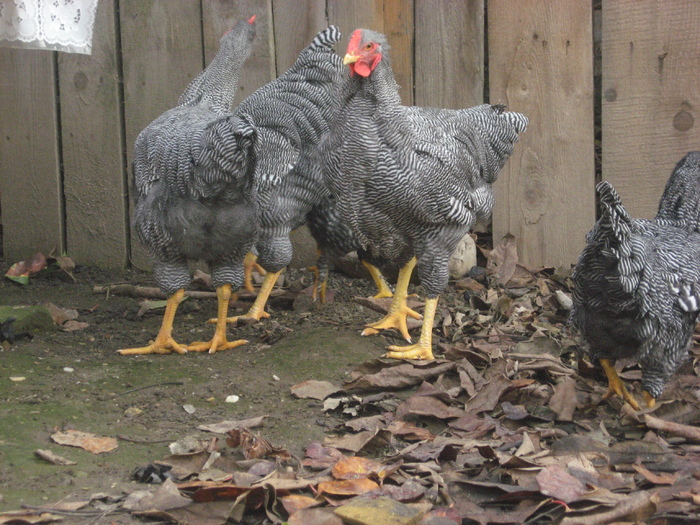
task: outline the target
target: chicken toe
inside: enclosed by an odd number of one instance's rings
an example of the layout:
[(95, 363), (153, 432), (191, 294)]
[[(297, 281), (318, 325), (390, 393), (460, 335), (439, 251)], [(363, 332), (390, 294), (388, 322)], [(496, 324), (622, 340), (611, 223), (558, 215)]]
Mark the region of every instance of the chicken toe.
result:
[(607, 399), (615, 395), (621, 397), (624, 401), (628, 402), (633, 409), (637, 410), (641, 409), (638, 403), (628, 391), (611, 363), (608, 359), (599, 359), (600, 363), (604, 370), (608, 379), (608, 390), (602, 399)]
[(177, 343), (172, 337), (172, 332), (173, 324), (176, 312), (179, 305), (182, 301), (185, 293), (184, 289), (179, 289), (168, 298), (164, 315), (160, 330), (154, 342), (148, 346), (128, 349), (121, 349), (116, 352), (122, 355), (159, 354), (168, 354), (174, 352), (181, 354), (187, 353), (186, 347)]

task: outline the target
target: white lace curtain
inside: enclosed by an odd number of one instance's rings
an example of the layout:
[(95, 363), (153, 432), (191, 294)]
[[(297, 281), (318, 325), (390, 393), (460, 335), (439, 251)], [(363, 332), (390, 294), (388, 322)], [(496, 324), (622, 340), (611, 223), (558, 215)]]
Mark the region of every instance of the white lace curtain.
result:
[(0, 46), (56, 50), (75, 53), (90, 54), (95, 16), (98, 0), (0, 0)]

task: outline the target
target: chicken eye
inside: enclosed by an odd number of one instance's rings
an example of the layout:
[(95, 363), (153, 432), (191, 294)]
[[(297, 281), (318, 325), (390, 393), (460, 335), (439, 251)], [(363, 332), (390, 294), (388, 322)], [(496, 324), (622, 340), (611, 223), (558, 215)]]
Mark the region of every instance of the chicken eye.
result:
[(372, 49), (373, 45), (374, 44), (369, 43), (365, 45), (365, 50), (369, 50), (368, 51)]

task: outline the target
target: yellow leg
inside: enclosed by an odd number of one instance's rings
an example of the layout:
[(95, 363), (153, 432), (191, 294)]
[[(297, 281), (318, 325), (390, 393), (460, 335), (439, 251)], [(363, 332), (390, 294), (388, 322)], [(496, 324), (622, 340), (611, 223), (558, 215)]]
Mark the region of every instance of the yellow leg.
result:
[(160, 330), (153, 343), (145, 347), (125, 349), (118, 350), (118, 354), (125, 355), (150, 354), (156, 353), (159, 354), (167, 354), (172, 352), (176, 352), (182, 354), (187, 353), (186, 347), (179, 345), (172, 337), (172, 332), (173, 324), (176, 312), (179, 305), (183, 300), (185, 293), (185, 289), (180, 289), (170, 296), (167, 301), (166, 308)]
[(653, 395), (647, 391), (645, 390), (643, 393), (644, 399), (646, 404), (648, 408), (652, 408), (656, 405), (656, 401)]
[(604, 400), (614, 395), (620, 396), (623, 400), (628, 402), (633, 409), (638, 410), (640, 409), (639, 405), (632, 395), (627, 390), (611, 363), (609, 359), (599, 359), (600, 363), (604, 370), (608, 379), (608, 391), (603, 397)]
[[(226, 319), (226, 323), (236, 323), (240, 320), (246, 321), (258, 321), (264, 318), (269, 318), (270, 316), (264, 309), (266, 303), (273, 288), (276, 283), (279, 276), (283, 270), (275, 273), (267, 272), (264, 280), (256, 298), (248, 313), (242, 316), (230, 317)], [(212, 319), (208, 322), (215, 322), (218, 320)]]
[(193, 342), (186, 348), (191, 351), (215, 353), (217, 351), (229, 349), (242, 345), (248, 342), (247, 340), (237, 340), (232, 342), (228, 342), (226, 336), (226, 325), (229, 302), (231, 295), (231, 285), (227, 284), (217, 288), (218, 310), (218, 314), (216, 324), (216, 329), (213, 338), (208, 342)]
[(393, 293), (390, 288), (380, 270), (373, 265), (366, 261), (362, 261), (362, 264), (366, 267), (374, 281), (378, 289), (378, 293), (374, 297), (375, 299), (382, 298), (393, 297)]
[(416, 264), (416, 258), (414, 257), (400, 270), (395, 293), (387, 315), (380, 321), (370, 324), (363, 330), (362, 335), (372, 335), (377, 334), (380, 330), (392, 328), (399, 330), (403, 337), (409, 342), (411, 341), (407, 326), (406, 319), (408, 315), (415, 319), (421, 319), (422, 316), (408, 307), (406, 303), (408, 288), (412, 271)]
[(393, 345), (388, 347), (389, 352), (384, 355), (385, 357), (399, 359), (413, 359), (430, 360), (434, 359), (432, 351), (432, 330), (437, 306), (438, 302), (438, 298), (426, 299), (423, 324), (419, 341), (415, 344), (403, 347)]
[(266, 275), (265, 270), (256, 263), (257, 256), (249, 252), (246, 255), (244, 259), (244, 273), (245, 277), (244, 282), (244, 286), (246, 290), (252, 293), (255, 291), (252, 280), (252, 272), (254, 268), (260, 275)]

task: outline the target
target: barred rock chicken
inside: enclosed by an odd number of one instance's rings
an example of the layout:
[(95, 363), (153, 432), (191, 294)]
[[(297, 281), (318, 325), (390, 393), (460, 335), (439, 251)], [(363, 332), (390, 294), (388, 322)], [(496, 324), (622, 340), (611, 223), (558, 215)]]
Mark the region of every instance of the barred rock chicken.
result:
[(590, 347), (591, 358), (600, 360), (608, 378), (609, 389), (605, 397), (619, 395), (634, 408), (639, 409), (638, 403), (627, 390), (609, 360), (620, 358), (634, 358), (642, 366), (642, 384), (646, 406), (653, 406), (671, 376), (687, 355), (700, 308), (700, 152), (691, 152), (680, 161), (672, 173), (660, 202), (658, 214), (654, 220), (632, 219), (623, 206), (614, 187), (604, 180), (596, 186), (601, 205), (601, 214), (595, 226), (586, 237), (586, 245), (573, 272), (574, 290), (570, 323), (579, 330)]
[(309, 214), (307, 223), (310, 231), (318, 247), (318, 256), (314, 270), (316, 274), (313, 287), (313, 297), (315, 301), (318, 295), (321, 303), (325, 302), (327, 283), (330, 266), (332, 261), (356, 250), (359, 259), (369, 272), (379, 292), (373, 298), (393, 297), (393, 293), (381, 271), (366, 260), (367, 255), (358, 241), (351, 228), (342, 220), (337, 203), (333, 195), (327, 195), (322, 202), (313, 207)]
[[(118, 350), (120, 354), (184, 353), (188, 350), (213, 352), (237, 346), (247, 341), (228, 342), (226, 338), (226, 317), (232, 288), (237, 289), (243, 281), (243, 259), (252, 246), (257, 234), (256, 208), (253, 182), (255, 129), (245, 115), (231, 113), (240, 70), (250, 51), (255, 31), (254, 16), (247, 22), (241, 21), (221, 39), (219, 51), (209, 66), (192, 81), (179, 100), (179, 105), (157, 118), (139, 134), (135, 143), (134, 182), (137, 190), (134, 223), (139, 238), (149, 249), (156, 280), (168, 299), (162, 326), (154, 342), (147, 347)], [(202, 259), (208, 262), (218, 299), (218, 322), (212, 341), (182, 346), (172, 338), (173, 322), (177, 308), (184, 296), (184, 289), (190, 280), (188, 260)]]
[[(323, 134), (327, 132), (333, 109), (332, 97), (336, 87), (342, 80), (343, 67), (342, 60), (332, 47), (341, 37), (338, 27), (330, 26), (317, 34), (310, 45), (301, 52), (294, 65), (281, 76), (257, 90), (237, 107), (234, 114), (249, 118), (256, 128), (257, 137), (253, 148), (256, 160), (255, 183), (260, 218), (258, 239), (255, 245), (259, 263), (267, 272), (256, 300), (243, 319), (256, 320), (270, 316), (263, 308), (277, 279), (292, 258), (292, 247), (289, 237), (290, 232), (304, 223), (311, 208), (327, 194), (322, 177), (317, 169), (312, 169), (316, 149)], [(236, 322), (240, 317), (231, 317), (228, 322)]]
[(352, 229), (361, 245), (367, 250), (367, 260), (376, 266), (388, 260), (401, 267), (393, 301), (385, 318), (367, 327), (363, 334), (375, 333), (382, 329), (397, 328), (410, 343), (406, 322), (406, 316), (421, 317), (405, 305), (411, 271), (416, 267), (427, 298), (419, 343), (405, 347), (390, 346), (386, 356), (391, 358), (432, 359), (432, 328), (439, 295), (447, 285), (449, 258), (459, 241), (478, 219), (488, 216), (493, 204), (492, 184), (512, 151), (519, 134), (525, 130), (528, 120), (522, 114), (504, 111), (502, 106), (481, 105), (470, 109), (454, 110), (402, 106), (389, 60), (387, 41), (383, 34), (359, 28), (352, 34), (344, 60), (351, 67), (338, 98), (341, 108), (322, 147), (321, 156), (329, 188), (336, 198), (343, 219)]

